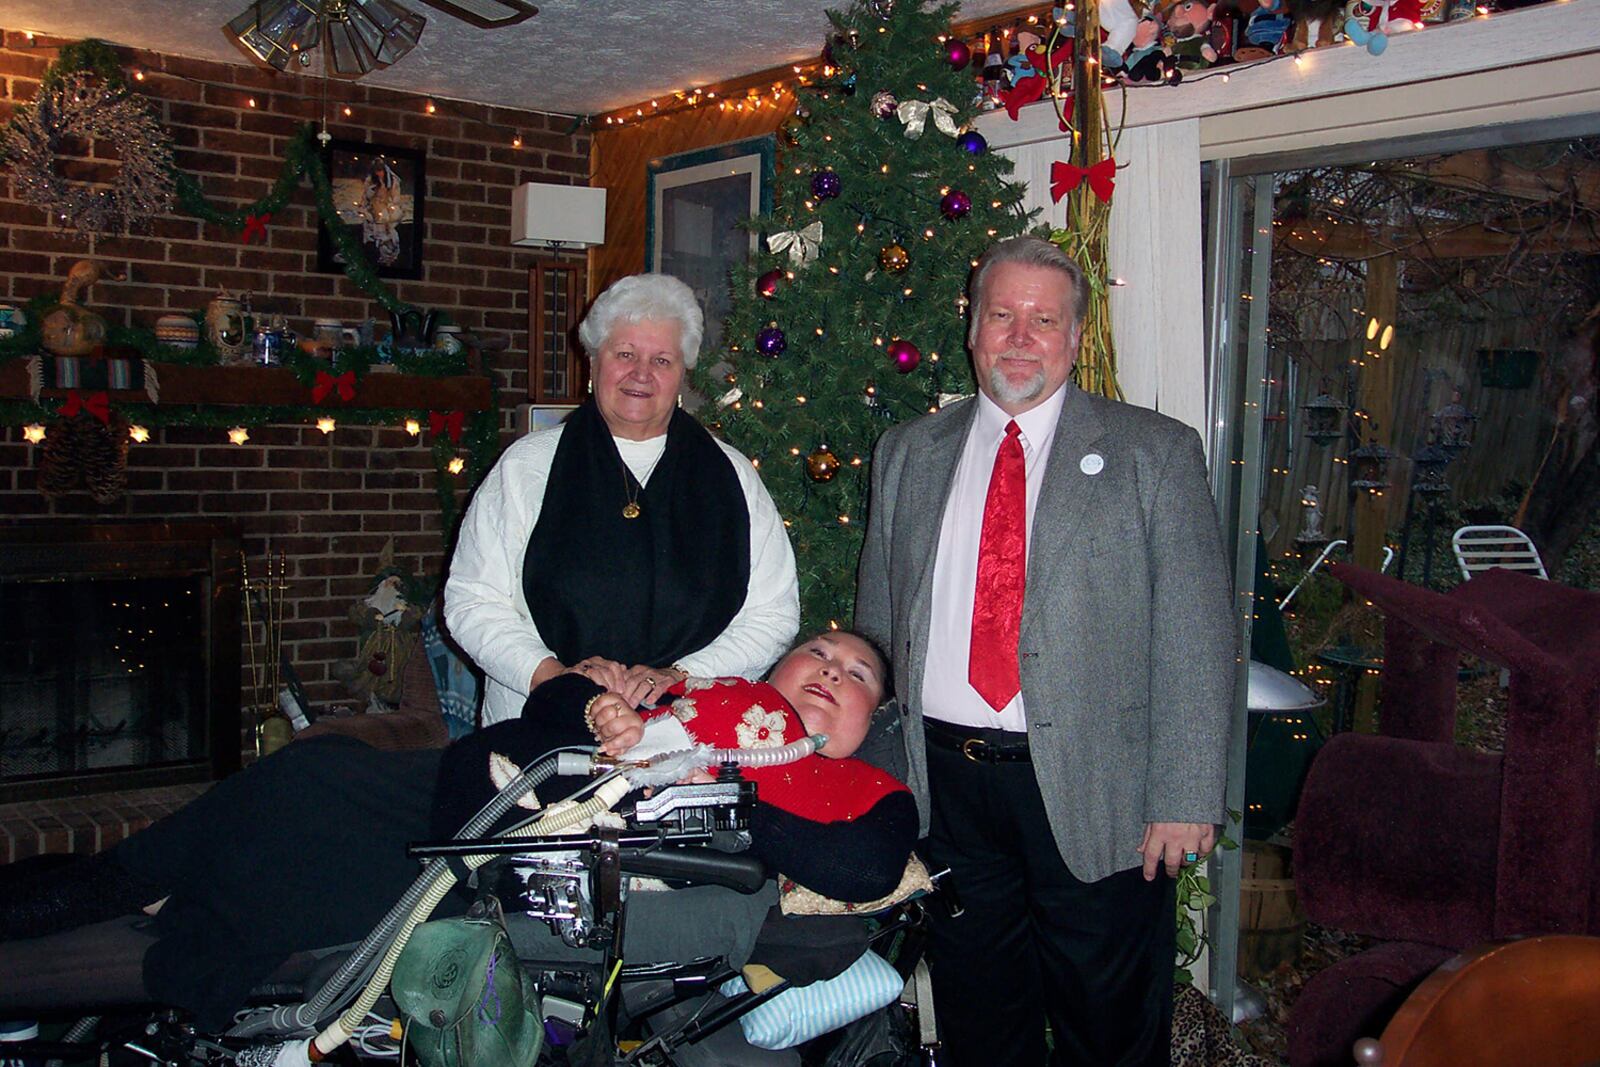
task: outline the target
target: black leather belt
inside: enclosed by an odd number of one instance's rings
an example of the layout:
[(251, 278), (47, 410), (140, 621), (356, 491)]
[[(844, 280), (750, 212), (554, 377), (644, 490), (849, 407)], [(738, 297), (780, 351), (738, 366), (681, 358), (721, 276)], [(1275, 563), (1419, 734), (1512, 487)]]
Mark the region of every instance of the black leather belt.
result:
[(1025, 734), (995, 729), (967, 727), (924, 718), (924, 732), (928, 744), (960, 753), (971, 761), (983, 763), (1030, 762), (1029, 745)]

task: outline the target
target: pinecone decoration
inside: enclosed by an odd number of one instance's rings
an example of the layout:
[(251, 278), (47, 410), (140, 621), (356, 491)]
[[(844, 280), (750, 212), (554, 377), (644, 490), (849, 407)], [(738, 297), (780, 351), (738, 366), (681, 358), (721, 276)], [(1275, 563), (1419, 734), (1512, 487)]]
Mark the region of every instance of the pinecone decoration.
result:
[(48, 430), (41, 454), (38, 477), (39, 490), (49, 500), (77, 491), (85, 491), (101, 506), (113, 504), (126, 494), (126, 461), (129, 444), (127, 419), (114, 413), (105, 425), (89, 415), (58, 419)]
[(125, 418), (114, 413), (108, 423), (104, 424), (90, 418), (83, 419), (87, 424), (82, 466), (85, 488), (97, 504), (104, 506), (115, 503), (126, 494), (126, 464), (129, 445), (128, 424)]
[(49, 426), (40, 454), (38, 473), (38, 488), (45, 497), (52, 500), (75, 490), (82, 482), (85, 419), (80, 417), (58, 419)]

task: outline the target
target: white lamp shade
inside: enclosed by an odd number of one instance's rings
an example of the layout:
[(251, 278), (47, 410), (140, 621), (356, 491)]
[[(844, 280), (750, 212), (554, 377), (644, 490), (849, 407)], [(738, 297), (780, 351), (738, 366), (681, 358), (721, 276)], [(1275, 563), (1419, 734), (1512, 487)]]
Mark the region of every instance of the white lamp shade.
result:
[(606, 189), (532, 182), (520, 185), (513, 191), (511, 244), (518, 246), (590, 247), (604, 244)]

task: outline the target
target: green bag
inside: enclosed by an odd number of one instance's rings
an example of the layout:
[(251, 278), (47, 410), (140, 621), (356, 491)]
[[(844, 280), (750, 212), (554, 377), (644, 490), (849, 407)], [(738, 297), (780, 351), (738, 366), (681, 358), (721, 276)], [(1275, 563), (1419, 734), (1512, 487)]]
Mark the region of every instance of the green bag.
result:
[(497, 900), (491, 896), (475, 904), (466, 916), (429, 922), (419, 925), (395, 964), (390, 991), (406, 1023), (406, 1037), (422, 1067), (534, 1067), (543, 1046), (544, 1032), (539, 1000), (518, 963)]

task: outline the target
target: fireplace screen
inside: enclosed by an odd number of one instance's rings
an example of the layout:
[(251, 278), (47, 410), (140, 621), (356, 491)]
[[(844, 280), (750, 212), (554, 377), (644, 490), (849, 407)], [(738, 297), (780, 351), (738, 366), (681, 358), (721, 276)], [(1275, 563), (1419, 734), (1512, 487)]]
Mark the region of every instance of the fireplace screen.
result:
[(208, 755), (201, 579), (189, 578), (135, 578), (6, 583), (0, 586), (0, 617), (9, 621), (0, 634), (0, 779), (7, 781), (99, 771), (154, 767), (203, 759)]
[(5, 531), (5, 558), (0, 567), (0, 733), (0, 801), (208, 779), (238, 766), (238, 706), (237, 541), (212, 537), (213, 530), (131, 526), (73, 529), (56, 539), (31, 531)]

